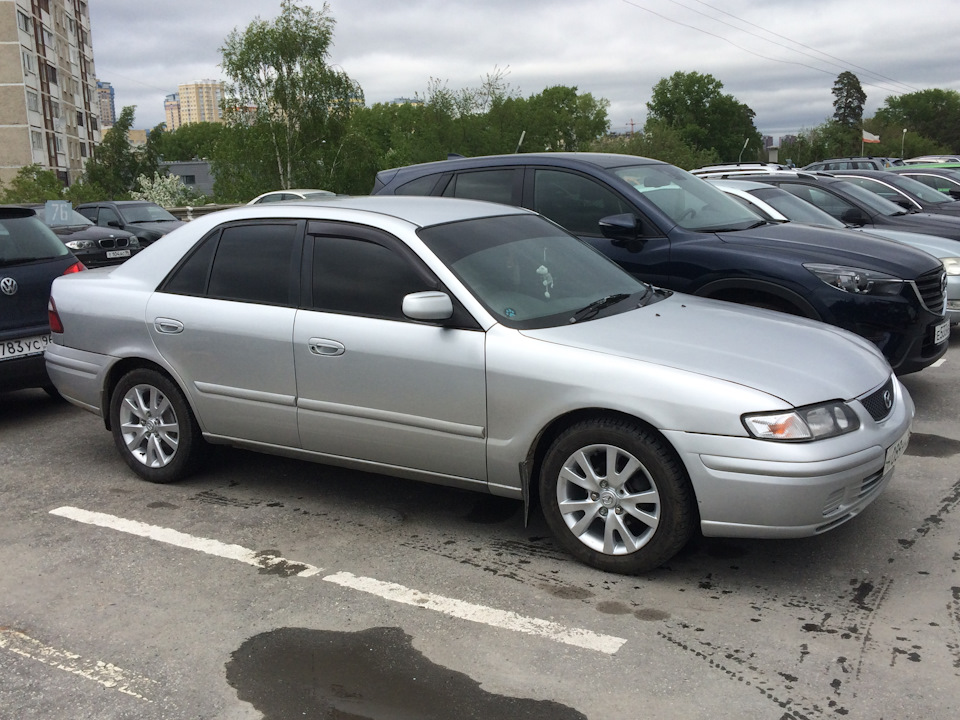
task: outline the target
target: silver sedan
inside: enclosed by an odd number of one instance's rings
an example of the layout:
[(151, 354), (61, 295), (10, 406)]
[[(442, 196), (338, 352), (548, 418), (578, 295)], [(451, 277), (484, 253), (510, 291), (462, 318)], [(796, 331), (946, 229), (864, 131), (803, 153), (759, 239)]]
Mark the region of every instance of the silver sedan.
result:
[(559, 543), (580, 560), (603, 570), (627, 574), (648, 570), (667, 562), (699, 530), (710, 536), (781, 538), (820, 534), (852, 518), (880, 495), (908, 441), (913, 402), (875, 346), (835, 327), (769, 311), (673, 293), (643, 284), (558, 226), (527, 210), (462, 200), (386, 196), (238, 208), (197, 218), (118, 267), (56, 279), (49, 307), (54, 342), (45, 353), (50, 377), (67, 400), (103, 418), (123, 459), (143, 479), (162, 483), (180, 480), (204, 459), (207, 442), (229, 445), (491, 493), (540, 506)]

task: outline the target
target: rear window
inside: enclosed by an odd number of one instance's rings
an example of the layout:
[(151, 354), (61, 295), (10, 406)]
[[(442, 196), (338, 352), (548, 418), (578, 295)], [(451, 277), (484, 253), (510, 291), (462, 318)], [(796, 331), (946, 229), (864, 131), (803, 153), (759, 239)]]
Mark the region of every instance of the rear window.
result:
[(69, 251), (59, 239), (36, 215), (32, 210), (23, 210), (1, 209), (0, 214), (0, 266), (6, 266), (34, 261), (53, 259), (68, 255)]

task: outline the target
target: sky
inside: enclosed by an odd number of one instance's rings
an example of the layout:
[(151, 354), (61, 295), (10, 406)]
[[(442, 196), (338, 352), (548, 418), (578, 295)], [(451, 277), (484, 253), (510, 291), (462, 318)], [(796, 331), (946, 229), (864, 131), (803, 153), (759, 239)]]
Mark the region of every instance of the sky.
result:
[[(362, 86), (367, 105), (426, 94), (432, 80), (454, 90), (479, 87), (486, 77), (500, 73), (512, 92), (526, 98), (554, 85), (570, 86), (608, 101), (611, 132), (641, 130), (654, 84), (678, 71), (708, 74), (723, 83), (723, 91), (753, 109), (758, 131), (776, 138), (816, 127), (833, 115), (832, 85), (843, 70), (856, 74), (866, 94), (864, 117), (872, 116), (888, 97), (934, 88), (960, 90), (960, 0), (915, 0), (909, 3), (886, 0), (635, 0), (328, 0), (329, 12), (336, 22), (329, 60)], [(116, 109), (135, 104), (135, 128), (151, 128), (164, 121), (163, 100), (181, 84), (226, 78), (219, 67), (222, 45), (232, 29), (243, 30), (255, 19), (271, 20), (280, 13), (280, 0), (167, 0), (151, 3), (122, 0), (89, 0), (96, 77), (114, 86)], [(299, 0), (299, 4), (322, 8), (323, 0)]]

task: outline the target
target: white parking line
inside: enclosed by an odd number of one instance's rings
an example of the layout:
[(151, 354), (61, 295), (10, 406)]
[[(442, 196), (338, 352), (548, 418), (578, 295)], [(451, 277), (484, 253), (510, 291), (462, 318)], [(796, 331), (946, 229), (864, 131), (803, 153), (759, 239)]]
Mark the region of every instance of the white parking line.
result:
[(281, 565), (288, 567), (293, 575), (307, 577), (320, 573), (321, 569), (305, 563), (292, 562), (281, 557), (256, 552), (235, 544), (227, 544), (211, 539), (193, 536), (171, 529), (117, 517), (112, 515), (66, 506), (49, 511), (50, 513), (84, 523), (112, 529), (224, 558), (235, 560), (261, 568), (274, 569)]
[[(537, 636), (553, 641), (608, 654), (615, 654), (626, 641), (622, 638), (600, 634), (585, 629), (571, 628), (549, 621), (429, 593), (425, 593), (397, 584), (354, 575), (348, 572), (339, 572), (324, 576), (323, 580), (393, 601), (425, 608), (464, 620)], [(283, 563), (290, 570), (289, 574), (306, 577), (318, 574), (321, 570), (313, 566), (255, 552), (237, 545), (225, 544), (212, 539), (195, 537), (178, 531), (102, 513), (66, 506), (49, 511), (53, 514), (89, 524), (112, 529), (260, 567), (272, 568)]]
[(513, 612), (496, 609), (429, 593), (425, 593), (397, 584), (359, 576), (346, 572), (340, 572), (325, 576), (323, 580), (405, 604), (427, 608), (454, 617), (491, 626), (537, 636), (558, 642), (614, 655), (627, 640), (621, 638), (600, 634), (587, 630), (567, 627), (547, 620), (523, 616)]
[(0, 648), (96, 682), (103, 686), (148, 702), (152, 702), (144, 694), (149, 684), (157, 685), (154, 681), (106, 662), (86, 659), (77, 654), (47, 646), (23, 633), (7, 628), (0, 628)]

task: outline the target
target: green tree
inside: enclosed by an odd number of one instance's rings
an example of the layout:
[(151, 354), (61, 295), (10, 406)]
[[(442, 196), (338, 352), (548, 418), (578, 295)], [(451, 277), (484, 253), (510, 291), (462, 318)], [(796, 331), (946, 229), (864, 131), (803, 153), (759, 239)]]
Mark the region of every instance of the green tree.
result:
[(553, 86), (527, 99), (524, 147), (532, 151), (580, 151), (609, 130), (609, 122), (607, 115), (608, 101), (604, 99), (597, 100), (590, 93), (578, 94), (576, 87)]
[(722, 93), (723, 84), (711, 75), (694, 72), (687, 73), (678, 71), (669, 78), (661, 79), (653, 88), (651, 99), (647, 104), (648, 114), (645, 128), (666, 125), (674, 129), (686, 144), (696, 150), (714, 151), (721, 161), (733, 162), (740, 158), (745, 145), (758, 149), (762, 146), (762, 138), (754, 124), (754, 111), (731, 95)]
[[(261, 126), (266, 133), (274, 171), (272, 181), (255, 189), (289, 188), (297, 185), (323, 187), (330, 182), (352, 109), (363, 101), (361, 88), (342, 71), (328, 63), (335, 22), (326, 2), (320, 10), (298, 5), (294, 0), (282, 0), (280, 16), (270, 21), (255, 19), (244, 31), (232, 30), (221, 49), (223, 70), (231, 80), (225, 105), (226, 117), (233, 130), (250, 124)], [(262, 157), (250, 157), (258, 173), (262, 168)], [(258, 143), (249, 150), (261, 154), (265, 148)]]
[(842, 152), (836, 153), (843, 155), (855, 155), (859, 153), (862, 139), (863, 111), (863, 105), (867, 97), (856, 75), (849, 71), (845, 71), (839, 74), (832, 88), (834, 110), (833, 121), (837, 130)]
[(648, 122), (643, 130), (626, 135), (608, 136), (597, 140), (590, 144), (586, 149), (597, 152), (607, 152), (640, 156), (667, 162), (681, 168), (689, 170), (720, 161), (715, 150), (703, 150), (689, 145), (675, 128), (668, 124), (660, 122)]
[(167, 131), (164, 124), (156, 126), (148, 133), (148, 145), (160, 161), (188, 161), (200, 158), (208, 158), (214, 155), (217, 143), (226, 128), (223, 123), (197, 122), (184, 125), (172, 131)]
[(905, 127), (908, 131), (905, 140), (925, 138), (934, 143), (934, 149), (916, 149), (906, 155), (960, 152), (960, 92), (953, 90), (929, 89), (904, 95), (888, 97), (874, 117), (875, 121), (883, 125), (893, 126), (896, 132), (901, 132)]
[(151, 175), (158, 169), (156, 160), (146, 148), (136, 148), (132, 146), (128, 134), (133, 125), (135, 108), (131, 105), (123, 108), (115, 124), (105, 132), (103, 139), (94, 156), (86, 162), (83, 182), (96, 186), (104, 192), (107, 198), (118, 199), (128, 199), (130, 191), (136, 187), (137, 178), (142, 174)]
[(39, 163), (20, 167), (17, 174), (0, 195), (0, 202), (13, 204), (43, 202), (47, 200), (54, 200), (61, 199), (64, 190), (63, 185), (52, 170), (45, 170)]

